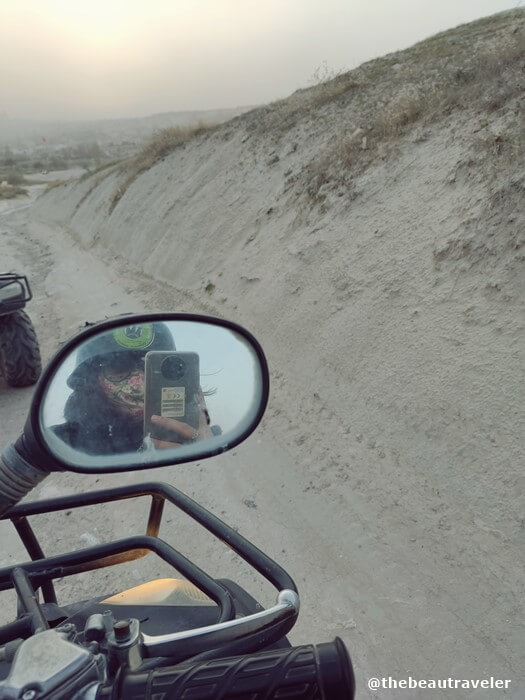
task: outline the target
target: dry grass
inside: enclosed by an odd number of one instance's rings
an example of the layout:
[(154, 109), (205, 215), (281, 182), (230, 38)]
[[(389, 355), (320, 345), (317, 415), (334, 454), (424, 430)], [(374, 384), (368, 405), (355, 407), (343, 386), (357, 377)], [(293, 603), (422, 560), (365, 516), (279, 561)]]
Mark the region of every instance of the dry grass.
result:
[(27, 183), (27, 182), (23, 174), (17, 171), (9, 171), (6, 176), (1, 178), (2, 180), (6, 180), (9, 185), (15, 186), (19, 186)]
[(27, 190), (17, 185), (0, 185), (0, 200), (11, 199), (23, 196), (27, 196), (28, 194)]
[[(349, 182), (349, 169), (352, 176), (359, 174), (376, 158), (397, 147), (401, 137), (417, 124), (425, 128), (456, 111), (476, 109), (479, 114), (493, 112), (503, 108), (524, 92), (525, 32), (515, 19), (523, 19), (525, 12), (513, 14), (509, 20), (498, 16), (432, 38), (404, 52), (373, 61), (348, 75), (356, 76), (362, 88), (359, 103), (351, 113), (348, 104), (333, 112), (334, 119), (343, 122), (335, 130), (323, 153), (318, 154), (306, 168), (307, 190), (310, 200), (315, 203), (323, 202), (329, 182), (336, 186)], [(461, 35), (470, 30), (482, 37), (479, 44), (474, 46)], [(510, 145), (500, 140), (491, 145), (498, 152), (505, 148), (508, 154)], [(458, 48), (458, 39), (469, 48), (468, 56)], [(343, 117), (352, 113), (352, 126)], [(499, 22), (503, 24), (499, 34), (495, 31)]]
[[(405, 82), (380, 113), (376, 115), (373, 126), (378, 133), (385, 137), (397, 136), (404, 131), (405, 127), (421, 119), (426, 125), (445, 116), (455, 109), (469, 109), (476, 105), (482, 110), (486, 109), (493, 110), (500, 108), (505, 102), (521, 93), (524, 89), (523, 78), (523, 71), (525, 60), (525, 30), (517, 28), (515, 32), (506, 36), (502, 42), (473, 50), (468, 59), (461, 55), (451, 56), (439, 70), (433, 69), (439, 77), (429, 82), (425, 82), (425, 73), (431, 73), (430, 67), (422, 66), (418, 79), (417, 71), (412, 82)], [(416, 52), (415, 56), (420, 58), (420, 53)], [(489, 26), (484, 22), (482, 26)]]
[(130, 185), (141, 173), (145, 172), (180, 146), (204, 133), (215, 129), (216, 125), (207, 124), (200, 122), (196, 125), (190, 126), (180, 126), (164, 129), (154, 134), (151, 140), (133, 157), (121, 164), (124, 175), (115, 192), (110, 204), (110, 213), (112, 212)]
[[(332, 75), (325, 70), (321, 80), (311, 87), (299, 90), (289, 97), (253, 111), (243, 117), (247, 129), (257, 132), (273, 132), (278, 139), (302, 120), (310, 118), (313, 112), (331, 104), (338, 111), (350, 113), (362, 122), (373, 122), (376, 132), (386, 139), (398, 137), (410, 124), (422, 119), (435, 120), (448, 110), (469, 106), (472, 99), (480, 99), (487, 81), (494, 83), (498, 75), (514, 66), (523, 56), (524, 45), (523, 18), (525, 14), (524, 10), (516, 10), (487, 18), (441, 33), (406, 50), (371, 61), (350, 72)], [(496, 110), (509, 97), (505, 90), (497, 91), (493, 85), (493, 95), (487, 99)]]
[(375, 122), (372, 126), (374, 131), (380, 139), (391, 139), (397, 137), (410, 125), (420, 119), (425, 112), (429, 102), (421, 95), (416, 92), (411, 93), (406, 93), (400, 92), (377, 116)]
[(275, 131), (277, 135), (281, 135), (296, 125), (299, 120), (309, 115), (312, 110), (318, 109), (360, 89), (363, 85), (348, 73), (322, 82), (312, 87), (299, 90), (285, 100), (281, 100), (259, 109), (252, 111), (248, 122), (248, 127), (257, 132)]

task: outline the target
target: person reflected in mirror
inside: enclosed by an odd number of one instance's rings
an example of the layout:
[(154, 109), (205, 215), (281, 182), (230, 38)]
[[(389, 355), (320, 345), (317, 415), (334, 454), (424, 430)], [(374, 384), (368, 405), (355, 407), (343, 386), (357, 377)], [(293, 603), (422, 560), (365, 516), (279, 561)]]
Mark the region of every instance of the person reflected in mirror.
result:
[(210, 420), (202, 390), (193, 398), (199, 405), (199, 424), (198, 429), (174, 418), (155, 416), (151, 420), (169, 431), (169, 439), (160, 440), (152, 438), (144, 439), (143, 419), (144, 411), (144, 359), (147, 352), (153, 350), (175, 350), (175, 343), (167, 325), (159, 322), (113, 329), (88, 341), (78, 351), (77, 366), (66, 382), (73, 391), (67, 400), (64, 411), (65, 423), (54, 427), (55, 433), (72, 447), (90, 454), (105, 455), (149, 449), (168, 449), (204, 439), (220, 432), (218, 426), (210, 426)]

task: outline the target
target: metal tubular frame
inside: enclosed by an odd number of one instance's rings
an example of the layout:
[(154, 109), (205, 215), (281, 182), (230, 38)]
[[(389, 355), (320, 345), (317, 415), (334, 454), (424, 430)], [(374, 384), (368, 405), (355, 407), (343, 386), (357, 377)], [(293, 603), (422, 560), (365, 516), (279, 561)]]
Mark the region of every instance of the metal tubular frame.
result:
[[(32, 560), (0, 569), (0, 591), (14, 587), (14, 580), (30, 583), (35, 591), (41, 586), (45, 603), (56, 603), (56, 594), (51, 580), (135, 560), (152, 551), (174, 567), (220, 606), (220, 623), (231, 619), (233, 606), (230, 594), (204, 571), (164, 541), (158, 537), (164, 506), (166, 500), (181, 510), (233, 550), (280, 591), (286, 589), (297, 592), (297, 588), (288, 573), (241, 535), (188, 496), (168, 484), (150, 482), (145, 484), (126, 486), (17, 505), (5, 514), (0, 519), (12, 521)], [(129, 499), (150, 496), (151, 500), (146, 533), (56, 556), (46, 557), (27, 519), (30, 516)], [(22, 609), (27, 609), (27, 600), (22, 601)]]

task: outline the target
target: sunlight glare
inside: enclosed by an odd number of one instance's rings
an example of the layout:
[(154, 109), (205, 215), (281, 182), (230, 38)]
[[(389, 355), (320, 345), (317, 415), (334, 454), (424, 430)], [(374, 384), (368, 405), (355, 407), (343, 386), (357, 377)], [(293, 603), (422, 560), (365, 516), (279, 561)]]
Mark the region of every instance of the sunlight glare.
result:
[(68, 0), (47, 0), (44, 7), (40, 9), (40, 18), (44, 24), (50, 25), (63, 36), (76, 42), (80, 45), (89, 46), (98, 50), (108, 50), (129, 42), (140, 30), (141, 11), (145, 5), (137, 0), (95, 0), (75, 2)]

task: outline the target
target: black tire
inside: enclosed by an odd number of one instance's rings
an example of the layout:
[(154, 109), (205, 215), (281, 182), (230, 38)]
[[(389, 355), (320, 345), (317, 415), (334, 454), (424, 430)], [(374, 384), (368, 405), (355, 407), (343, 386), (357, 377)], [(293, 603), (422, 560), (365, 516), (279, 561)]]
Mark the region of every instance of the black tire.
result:
[(41, 373), (41, 357), (37, 337), (31, 321), (25, 311), (20, 310), (5, 316), (0, 316), (0, 370), (8, 384), (13, 387), (25, 387), (36, 383)]

